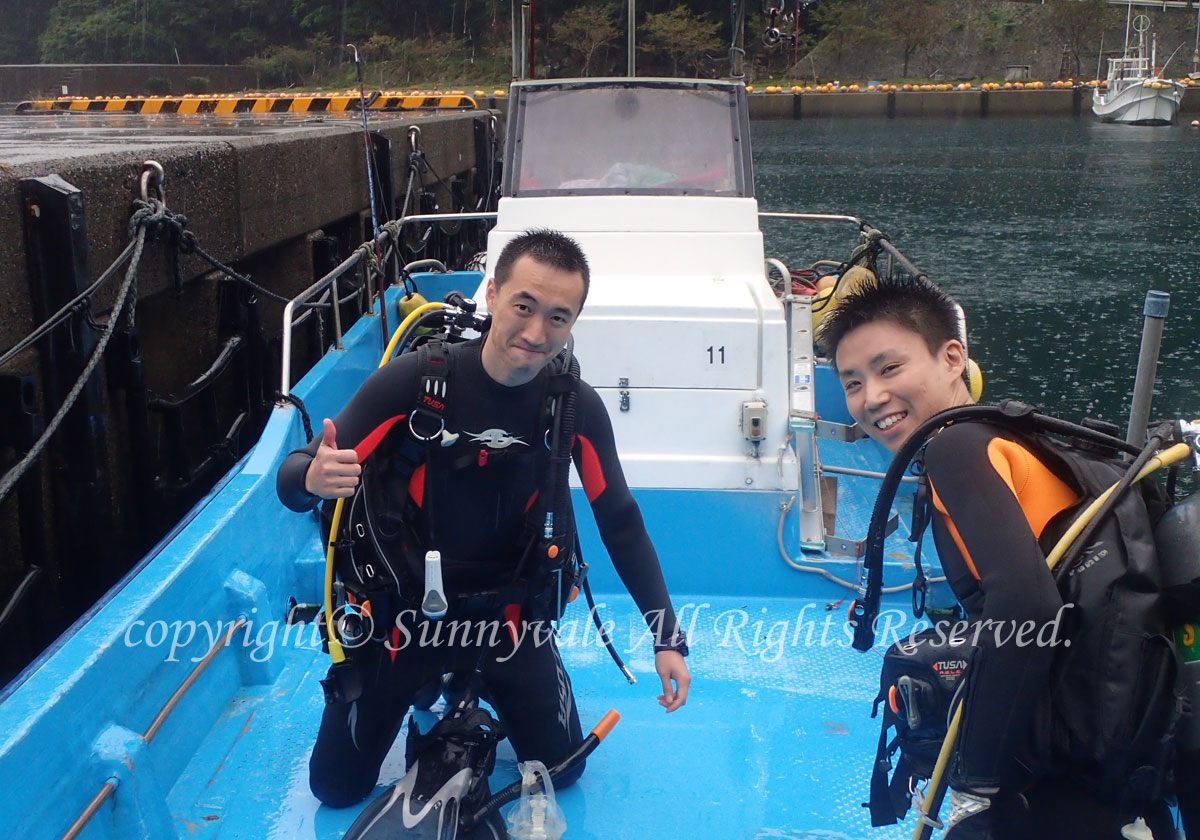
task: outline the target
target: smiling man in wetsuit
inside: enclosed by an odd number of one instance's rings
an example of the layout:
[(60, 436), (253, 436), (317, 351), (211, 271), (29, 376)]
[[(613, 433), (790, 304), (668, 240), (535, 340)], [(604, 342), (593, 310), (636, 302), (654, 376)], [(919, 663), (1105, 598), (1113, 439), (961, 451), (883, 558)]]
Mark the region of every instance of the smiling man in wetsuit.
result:
[[(1078, 500), (1071, 487), (1002, 427), (982, 422), (960, 422), (945, 427), (925, 445), (924, 468), (931, 490), (934, 539), (947, 581), (972, 622), (991, 620), (1001, 626), (1044, 626), (1055, 620), (1064, 604), (1037, 540), (1052, 517)], [(1116, 840), (1134, 816), (1085, 785), (1078, 773), (1030, 778), (1017, 758), (1031, 734), (1035, 709), (1049, 681), (1056, 649), (1047, 645), (999, 644), (992, 633), (981, 633), (967, 673), (962, 726), (949, 774), (951, 810), (946, 822), (946, 840), (997, 840), (1071, 837)], [(946, 409), (972, 403), (964, 376), (966, 360), (955, 301), (927, 280), (885, 281), (848, 296), (821, 322), (819, 335), (836, 368), (851, 416), (871, 438), (894, 453), (927, 419)]]
[[(589, 272), (585, 254), (572, 239), (556, 231), (534, 230), (514, 238), (502, 251), (485, 293), (492, 324), (483, 338), (448, 346), (448, 363), (453, 372), (440, 445), (426, 448), (427, 458), (411, 475), (406, 496), (388, 501), (394, 513), (406, 512), (421, 550), (437, 549), (444, 559), (447, 596), (485, 590), (512, 576), (528, 534), (527, 514), (542, 484), (536, 447), (544, 447), (549, 365), (564, 347), (588, 292)], [(480, 660), (479, 636), (451, 646), (427, 628), (393, 633), (393, 645), (374, 641), (352, 651), (351, 659), (362, 679), (361, 697), (327, 703), (310, 763), (310, 788), (323, 803), (341, 808), (367, 797), (417, 692), (443, 674), (470, 672)], [(658, 701), (670, 713), (685, 704), (690, 686), (686, 641), (677, 624), (656, 554), (618, 460), (611, 424), (601, 399), (587, 383), (579, 382), (573, 458), (608, 554), (655, 637), (655, 666), (663, 687)], [(352, 497), (364, 475), (361, 454), (414, 410), (420, 374), (416, 352), (402, 355), (369, 377), (334, 420), (326, 419), (321, 437), (287, 457), (278, 474), (278, 496), (293, 511), (311, 510), (320, 500)], [(537, 759), (552, 767), (583, 740), (574, 697), (553, 636), (507, 633), (482, 660), (483, 695), (494, 707), (521, 761)], [(583, 770), (582, 763), (557, 785), (571, 784)], [(459, 617), (452, 602), (445, 622)]]

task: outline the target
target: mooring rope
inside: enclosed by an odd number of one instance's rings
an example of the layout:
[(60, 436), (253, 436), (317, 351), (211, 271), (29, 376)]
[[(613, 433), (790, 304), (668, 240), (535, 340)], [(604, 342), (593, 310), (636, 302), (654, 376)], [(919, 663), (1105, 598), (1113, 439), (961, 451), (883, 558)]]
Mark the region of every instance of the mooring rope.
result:
[[(133, 233), (133, 249), (129, 258), (129, 265), (104, 329), (84, 369), (64, 399), (62, 404), (41, 435), (21, 460), (6, 472), (0, 483), (0, 502), (1, 504), (31, 465), (40, 455), (76, 401), (103, 357), (104, 352), (115, 331), (128, 298), (135, 285), (138, 268), (143, 251), (148, 227), (161, 218), (162, 203), (153, 199), (139, 207), (130, 219), (130, 228)], [(136, 305), (136, 292), (133, 299)], [(125, 259), (123, 255), (117, 261)]]
[(5, 364), (27, 349), (73, 315), (82, 306), (86, 306), (90, 301), (90, 297), (102, 286), (110, 280), (128, 259), (134, 247), (132, 240), (117, 258), (92, 284), (82, 291), (23, 339), (0, 356), (0, 367)]

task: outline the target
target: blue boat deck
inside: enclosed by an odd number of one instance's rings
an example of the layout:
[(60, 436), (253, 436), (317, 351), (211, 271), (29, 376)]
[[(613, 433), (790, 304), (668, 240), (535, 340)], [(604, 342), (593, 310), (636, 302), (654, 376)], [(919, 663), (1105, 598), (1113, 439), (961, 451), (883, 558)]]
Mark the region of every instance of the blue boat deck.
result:
[[(107, 781), (117, 787), (77, 836), (83, 840), (230, 838), (339, 839), (361, 808), (323, 808), (308, 790), (308, 761), (324, 701), (319, 685), (329, 662), (308, 628), (283, 623), (287, 601), (319, 602), (325, 562), (315, 516), (286, 511), (275, 496), (275, 474), (285, 453), (305, 442), (297, 410), (288, 405), (275, 411), (258, 445), (152, 554), (0, 695), (0, 775), (23, 783), (0, 786), (0, 822), (5, 836), (58, 839)], [(613, 571), (582, 496), (576, 498), (580, 535), (602, 618), (615, 624), (614, 641), (639, 679), (630, 687), (612, 664), (581, 603), (569, 608), (559, 633), (585, 730), (615, 707), (623, 719), (592, 757), (580, 783), (562, 793), (569, 837), (869, 838), (907, 833), (870, 829), (865, 800), (879, 722), (869, 717), (883, 648), (912, 627), (907, 592), (887, 596), (876, 652), (853, 652), (844, 620), (852, 591), (789, 567), (778, 554), (777, 531), (786, 492), (769, 490), (641, 490), (635, 492), (680, 618), (692, 641), (692, 688), (687, 705), (668, 716), (656, 702), (660, 689), (644, 624)], [(365, 317), (346, 335), (346, 352), (327, 354), (296, 388), (315, 422), (336, 412), (379, 359), (379, 319)], [(865, 536), (878, 481), (839, 475), (836, 531), (852, 538)], [(904, 492), (897, 500), (902, 526), (885, 544), (885, 582), (894, 585), (912, 581)], [(850, 444), (821, 440), (821, 457), (830, 463), (879, 470), (887, 453), (870, 441)], [(212, 661), (152, 735), (152, 723), (199, 661), (215, 647)], [(819, 555), (796, 559), (856, 582), (855, 560)], [(513, 752), (503, 742), (492, 783), (496, 789), (516, 779)], [(384, 786), (403, 774), (403, 740), (399, 739), (382, 768)], [(794, 511), (782, 529), (786, 545), (798, 545)], [(239, 617), (247, 622), (222, 646), (221, 637)], [(827, 405), (841, 405), (840, 395), (827, 393)]]
[[(783, 838), (863, 838), (885, 834), (871, 829), (863, 801), (879, 728), (868, 712), (878, 683), (879, 657), (849, 651), (839, 610), (827, 625), (825, 601), (787, 598), (683, 597), (701, 605), (691, 664), (695, 684), (687, 705), (668, 716), (654, 700), (660, 689), (645, 639), (628, 658), (638, 683), (630, 687), (598, 644), (583, 607), (569, 611), (563, 627), (563, 652), (586, 729), (612, 707), (623, 715), (620, 723), (592, 757), (580, 782), (560, 794), (571, 838), (662, 837)], [(272, 685), (242, 688), (227, 705), (167, 796), (179, 837), (334, 840), (348, 828), (360, 808), (334, 809), (321, 806), (308, 791), (308, 757), (323, 705), (319, 683), (328, 657), (293, 645), (274, 651), (285, 663)], [(618, 628), (616, 642), (623, 651), (638, 643), (640, 621), (628, 596), (597, 596)], [(496, 790), (517, 778), (513, 752), (506, 741), (501, 745), (491, 787)], [(377, 792), (404, 772), (402, 737), (387, 758)], [(771, 627), (786, 627), (786, 639), (770, 634)], [(740, 632), (730, 629), (746, 617)]]

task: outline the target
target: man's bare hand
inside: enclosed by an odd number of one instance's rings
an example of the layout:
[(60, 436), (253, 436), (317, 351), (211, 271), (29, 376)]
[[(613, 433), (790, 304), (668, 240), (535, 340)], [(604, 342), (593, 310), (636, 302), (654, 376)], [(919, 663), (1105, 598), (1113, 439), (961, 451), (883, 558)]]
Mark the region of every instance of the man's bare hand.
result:
[(685, 704), (689, 691), (691, 680), (690, 673), (683, 656), (675, 651), (661, 651), (655, 655), (655, 666), (665, 692), (658, 697), (659, 704), (665, 708), (668, 713), (676, 710)]
[(305, 479), (305, 489), (310, 493), (325, 499), (351, 497), (355, 491), (361, 472), (357, 452), (353, 449), (337, 449), (334, 421), (325, 418), (321, 439), (316, 455), (308, 467)]

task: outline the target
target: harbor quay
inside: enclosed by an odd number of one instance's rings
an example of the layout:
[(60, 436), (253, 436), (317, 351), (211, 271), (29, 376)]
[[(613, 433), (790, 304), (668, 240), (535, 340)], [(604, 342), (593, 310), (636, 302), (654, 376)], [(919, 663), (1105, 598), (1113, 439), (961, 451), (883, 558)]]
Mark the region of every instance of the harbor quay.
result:
[[(0, 683), (5, 682), (127, 572), (257, 440), (278, 392), (283, 305), (370, 240), (373, 228), (405, 211), (432, 213), (478, 208), (497, 181), (503, 123), (487, 110), (458, 110), (441, 113), (388, 113), (354, 114), (215, 114), (53, 113), (0, 116), (0, 378), (0, 450), (20, 460), (62, 409), (64, 422), (43, 455), (30, 463), (0, 508), (0, 590), (11, 592), (31, 565), (41, 570), (13, 623), (18, 639), (0, 651)], [(126, 306), (89, 375), (86, 368), (108, 328), (130, 265), (131, 223), (145, 191), (162, 200), (163, 221), (148, 229), (135, 266), (134, 307)], [(298, 311), (291, 365), (295, 382), (336, 340), (337, 323), (328, 307)], [(483, 227), (460, 224), (455, 228), (429, 225), (411, 239), (411, 259), (471, 254), (483, 247)], [(340, 326), (348, 329), (361, 314), (379, 276), (356, 271), (338, 286)], [(375, 163), (368, 178), (365, 150), (369, 145)], [(86, 383), (75, 399), (69, 393), (77, 380)], [(48, 320), (58, 326), (34, 334)]]

